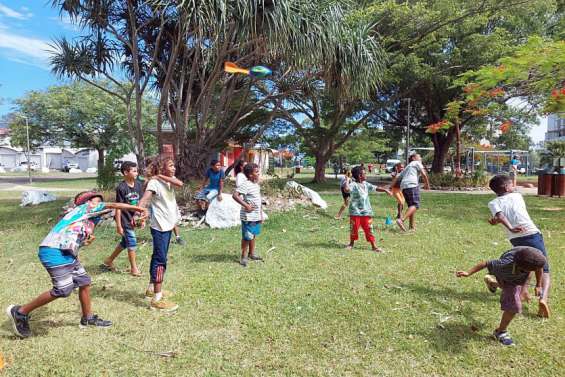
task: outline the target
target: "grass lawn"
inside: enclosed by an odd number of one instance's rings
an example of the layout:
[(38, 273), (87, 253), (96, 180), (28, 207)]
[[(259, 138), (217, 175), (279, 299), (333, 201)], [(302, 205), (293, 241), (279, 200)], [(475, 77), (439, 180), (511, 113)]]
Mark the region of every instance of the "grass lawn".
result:
[[(56, 301), (32, 314), (31, 326), (35, 336), (24, 341), (13, 337), (7, 321), (0, 321), (0, 350), (8, 364), (2, 376), (258, 376), (373, 376), (451, 376), (510, 375), (555, 376), (563, 373), (565, 350), (565, 294), (563, 266), (565, 262), (565, 223), (562, 211), (548, 211), (543, 208), (565, 207), (565, 200), (525, 197), (531, 215), (543, 232), (551, 259), (553, 286), (551, 293), (552, 319), (542, 321), (535, 316), (537, 305), (526, 303), (523, 315), (516, 318), (509, 328), (518, 347), (504, 348), (489, 337), (500, 319), (498, 296), (488, 293), (482, 281), (483, 272), (466, 279), (454, 278), (455, 269), (472, 267), (478, 260), (496, 258), (508, 248), (502, 228), (487, 224), (489, 195), (424, 194), (418, 217), (418, 233), (400, 234), (393, 228), (384, 230), (381, 245), (387, 252), (381, 255), (373, 254), (363, 239), (352, 252), (342, 247), (348, 240), (348, 222), (332, 219), (342, 198), (337, 194), (323, 196), (331, 205), (326, 213), (308, 208), (272, 214), (258, 240), (258, 249), (266, 263), (254, 263), (244, 270), (236, 263), (241, 230), (182, 230), (189, 246), (171, 246), (165, 285), (176, 293), (174, 300), (181, 306), (175, 315), (161, 315), (150, 310), (143, 298), (151, 249), (149, 231), (143, 231), (139, 257), (144, 278), (138, 279), (120, 273), (101, 273), (97, 267), (119, 239), (112, 228), (101, 225), (95, 242), (82, 250), (81, 260), (93, 278), (93, 304), (96, 313), (115, 322), (113, 328), (80, 330), (78, 326), (79, 308), (77, 295)], [(0, 201), (0, 304), (3, 310), (9, 303), (23, 303), (51, 286), (49, 279), (36, 257), (37, 246), (53, 224), (62, 201), (21, 209), (16, 201)], [(393, 199), (380, 194), (373, 196), (376, 224), (383, 224), (386, 212), (392, 213)], [(153, 353), (175, 351), (177, 357), (165, 358)], [(120, 268), (127, 268), (125, 255), (119, 259)]]
[(33, 185), (34, 187), (45, 188), (63, 188), (71, 190), (75, 190), (79, 191), (92, 189), (97, 187), (96, 178), (86, 178), (55, 179), (45, 182), (34, 182)]

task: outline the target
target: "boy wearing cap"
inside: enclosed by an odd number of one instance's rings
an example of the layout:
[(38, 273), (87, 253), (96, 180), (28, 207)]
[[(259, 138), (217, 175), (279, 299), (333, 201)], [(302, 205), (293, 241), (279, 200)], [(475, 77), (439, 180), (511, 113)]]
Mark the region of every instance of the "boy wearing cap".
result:
[(517, 313), (521, 313), (522, 309), (521, 293), (523, 286), (527, 281), (531, 272), (535, 270), (536, 280), (536, 293), (541, 292), (541, 278), (544, 264), (546, 263), (546, 258), (537, 250), (531, 247), (525, 246), (518, 246), (502, 254), (498, 260), (482, 261), (468, 271), (456, 271), (456, 277), (467, 277), (487, 267), (489, 274), (496, 276), (496, 281), (489, 282), (494, 288), (499, 287), (503, 290), (500, 298), (501, 308), (503, 312), (500, 324), (495, 330), (493, 334), (494, 338), (502, 344), (506, 346), (513, 346), (514, 342), (507, 332), (507, 327)]
[[(531, 219), (528, 212), (523, 198), (521, 194), (514, 191), (514, 187), (511, 178), (505, 175), (497, 175), (490, 180), (489, 186), (498, 196), (487, 204), (493, 217), (488, 220), (491, 225), (502, 224), (505, 228), (509, 242), (515, 247), (520, 246), (528, 246), (537, 249), (546, 259), (548, 259), (543, 237), (540, 231)], [(550, 284), (550, 273), (548, 260), (543, 267), (542, 284), (542, 290), (539, 296), (539, 303), (538, 316), (548, 318), (550, 314), (548, 303), (548, 299)], [(522, 299), (529, 301), (528, 287), (527, 282), (522, 289)]]
[(80, 325), (85, 326), (107, 327), (113, 324), (109, 321), (103, 320), (93, 313), (91, 308), (90, 289), (91, 280), (78, 258), (79, 247), (88, 245), (94, 240), (93, 231), (101, 216), (112, 209), (129, 210), (141, 212), (147, 217), (147, 210), (141, 207), (120, 203), (104, 203), (102, 195), (96, 192), (84, 192), (77, 195), (74, 201), (75, 207), (68, 212), (53, 228), (44, 240), (40, 244), (38, 256), (42, 264), (50, 275), (53, 285), (52, 289), (41, 294), (25, 305), (10, 305), (5, 312), (10, 319), (15, 335), (24, 338), (31, 336), (29, 324), (29, 314), (34, 310), (49, 303), (57, 298), (70, 296), (74, 288), (79, 288), (79, 299), (81, 304), (82, 314)]

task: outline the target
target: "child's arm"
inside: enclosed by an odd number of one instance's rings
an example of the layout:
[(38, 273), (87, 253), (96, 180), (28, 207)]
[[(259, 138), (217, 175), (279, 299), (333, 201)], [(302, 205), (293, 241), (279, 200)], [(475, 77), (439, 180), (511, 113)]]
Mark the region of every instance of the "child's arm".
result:
[(487, 263), (486, 261), (482, 261), (480, 262), (469, 270), (470, 271), (457, 271), (456, 274), (457, 277), (466, 277), (470, 276), (479, 271), (487, 267)]
[(139, 203), (140, 207), (147, 208), (149, 207), (149, 204), (151, 200), (154, 193), (150, 190), (145, 190), (145, 191)]
[(254, 208), (251, 204), (247, 203), (242, 199), (240, 194), (238, 191), (234, 191), (233, 195), (232, 196), (234, 200), (238, 203), (244, 208), (246, 212), (251, 212), (255, 209)]
[(512, 227), (512, 226), (508, 220), (504, 215), (502, 212), (497, 212), (494, 217), (488, 220), (491, 225), (495, 225), (500, 223), (504, 225), (507, 229), (513, 233), (521, 233), (525, 231), (523, 227), (519, 225), (515, 227)]
[(352, 191), (351, 190), (349, 185), (349, 181), (350, 180), (346, 179), (343, 186), (343, 191), (348, 193)]
[(383, 192), (388, 194), (390, 196), (392, 195), (391, 191), (390, 191), (387, 189), (383, 187), (375, 186), (375, 191), (379, 192)]
[(183, 187), (184, 183), (182, 181), (175, 177), (171, 177), (159, 174), (157, 177), (160, 180), (169, 183), (174, 186), (178, 188), (179, 188)]
[(424, 187), (427, 191), (428, 190), (430, 189), (430, 185), (429, 178), (426, 172), (425, 168), (424, 167), (421, 171), (421, 174), (424, 181)]
[(123, 203), (105, 203), (105, 207), (111, 209), (122, 210), (126, 210), (140, 212), (143, 214), (143, 218), (147, 217), (147, 213), (148, 213), (147, 209), (141, 206), (135, 206)]
[(115, 215), (116, 229), (118, 234), (123, 236), (124, 234), (124, 230), (122, 226), (121, 219), (121, 210), (117, 209), (115, 211)]

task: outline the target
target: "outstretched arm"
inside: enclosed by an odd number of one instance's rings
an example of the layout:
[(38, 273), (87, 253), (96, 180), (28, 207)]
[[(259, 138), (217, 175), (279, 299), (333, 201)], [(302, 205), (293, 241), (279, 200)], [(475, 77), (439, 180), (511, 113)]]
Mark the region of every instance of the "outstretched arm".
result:
[(392, 194), (392, 192), (385, 188), (384, 187), (376, 186), (375, 189), (375, 191), (379, 192), (383, 192), (388, 194), (390, 197)]
[(425, 169), (425, 167), (421, 172), (422, 177), (424, 181), (424, 188), (427, 190), (431, 189), (430, 188), (429, 176), (428, 175)]
[(122, 210), (126, 210), (140, 212), (143, 214), (143, 218), (147, 217), (147, 209), (141, 206), (135, 206), (123, 203), (105, 203), (105, 207), (111, 209)]
[(457, 271), (456, 274), (457, 277), (466, 277), (470, 276), (479, 271), (487, 267), (487, 263), (486, 261), (482, 261), (467, 271)]
[(184, 183), (180, 180), (175, 177), (171, 177), (159, 174), (157, 177), (160, 180), (164, 182), (170, 183), (172, 185), (178, 188), (179, 188), (183, 187)]

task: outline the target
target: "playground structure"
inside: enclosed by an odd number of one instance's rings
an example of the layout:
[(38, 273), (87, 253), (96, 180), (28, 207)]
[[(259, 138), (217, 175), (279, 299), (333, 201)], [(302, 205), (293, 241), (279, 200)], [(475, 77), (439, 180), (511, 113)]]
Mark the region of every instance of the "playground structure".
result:
[[(532, 174), (533, 169), (530, 159), (529, 152), (524, 150), (479, 150), (473, 147), (467, 147), (461, 155), (461, 169), (467, 173), (472, 173), (477, 170), (483, 170), (488, 173), (495, 174), (509, 172), (510, 168), (510, 162), (514, 157), (520, 161), (518, 168), (519, 173), (527, 175)], [(449, 163), (445, 165), (451, 167), (450, 171), (455, 171), (455, 153), (449, 153)], [(412, 147), (412, 151), (433, 151), (433, 147)]]

